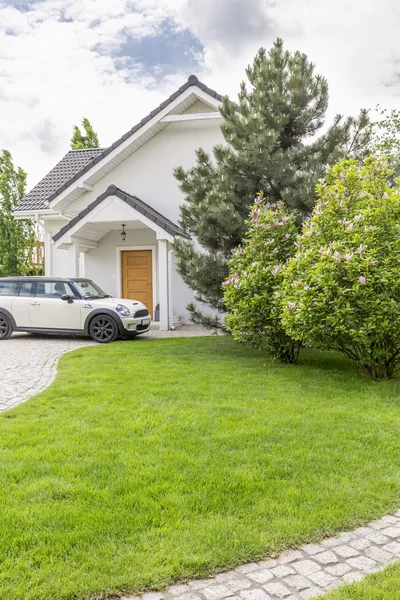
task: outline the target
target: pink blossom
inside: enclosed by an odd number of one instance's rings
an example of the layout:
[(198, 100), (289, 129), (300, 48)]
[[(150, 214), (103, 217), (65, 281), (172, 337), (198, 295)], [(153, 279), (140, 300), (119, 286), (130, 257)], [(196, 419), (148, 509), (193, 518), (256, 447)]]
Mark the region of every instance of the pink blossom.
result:
[(345, 255), (345, 260), (349, 262), (353, 257), (353, 254), (349, 253), (348, 253), (346, 254)]
[(294, 302), (290, 302), (287, 304), (287, 308), (290, 312), (291, 311), (295, 308), (296, 304)]
[(285, 239), (289, 239), (291, 235), (292, 234), (286, 233), (285, 235)]
[(348, 230), (351, 231), (353, 231), (355, 227), (355, 223), (350, 223), (348, 226)]
[(276, 298), (280, 298), (281, 295), (280, 294), (278, 291), (274, 291), (273, 293)]
[(281, 268), (281, 266), (279, 265), (275, 265), (272, 269), (272, 271), (271, 271), (274, 276), (278, 274), (280, 272)]
[(307, 286), (303, 286), (305, 287), (303, 288), (305, 291), (309, 291), (310, 287), (309, 289), (309, 286), (305, 285)]
[(341, 258), (342, 258), (340, 254), (341, 253), (336, 252), (333, 254), (333, 258), (338, 262), (340, 262)]
[(362, 285), (366, 285), (366, 281), (365, 277), (361, 276), (360, 275), (359, 281)]
[(273, 253), (276, 254), (279, 252), (278, 248), (276, 248), (278, 247), (274, 248)]
[(354, 218), (354, 221), (357, 222), (359, 222), (361, 220), (362, 216), (360, 213), (358, 216), (357, 214)]

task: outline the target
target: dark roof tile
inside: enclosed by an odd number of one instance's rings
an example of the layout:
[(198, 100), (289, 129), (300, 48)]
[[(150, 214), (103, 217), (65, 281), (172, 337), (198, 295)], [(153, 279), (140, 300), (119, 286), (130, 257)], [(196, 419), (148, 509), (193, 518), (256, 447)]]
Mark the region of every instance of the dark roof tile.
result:
[(47, 201), (52, 194), (57, 191), (59, 192), (67, 187), (67, 182), (85, 165), (89, 163), (101, 153), (103, 149), (90, 149), (86, 150), (69, 151), (57, 165), (31, 190), (17, 206), (15, 210), (40, 210), (48, 208)]

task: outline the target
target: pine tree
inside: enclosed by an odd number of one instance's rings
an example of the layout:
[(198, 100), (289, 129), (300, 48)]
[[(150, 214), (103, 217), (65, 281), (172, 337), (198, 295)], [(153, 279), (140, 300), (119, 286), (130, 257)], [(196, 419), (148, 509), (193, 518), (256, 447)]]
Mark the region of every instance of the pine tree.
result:
[(33, 272), (32, 262), (34, 250), (36, 243), (34, 224), (28, 220), (16, 220), (12, 214), (15, 207), (25, 194), (26, 182), (26, 173), (19, 167), (15, 169), (10, 151), (4, 150), (0, 154), (0, 276), (17, 275), (25, 275)]
[(73, 131), (73, 135), (71, 139), (71, 149), (76, 150), (82, 149), (99, 148), (100, 146), (98, 137), (91, 124), (87, 118), (84, 118), (82, 122), (84, 132), (83, 134), (78, 126), (74, 126)]
[[(185, 196), (180, 219), (182, 227), (202, 246), (203, 251), (191, 243), (181, 240), (176, 243), (178, 269), (183, 279), (195, 292), (196, 300), (220, 311), (224, 311), (222, 284), (228, 273), (227, 265), (232, 249), (238, 246), (244, 235), (246, 218), (254, 198), (261, 190), (267, 202), (284, 201), (288, 209), (295, 211), (299, 223), (311, 213), (316, 198), (315, 189), (318, 179), (323, 175), (326, 165), (333, 164), (343, 157), (362, 157), (370, 137), (368, 114), (364, 109), (357, 118), (337, 116), (329, 129), (317, 137), (324, 124), (328, 101), (328, 83), (323, 77), (314, 73), (314, 65), (300, 52), (290, 53), (284, 49), (282, 40), (278, 39), (268, 54), (262, 47), (246, 71), (249, 86), (242, 82), (237, 103), (224, 96), (220, 110), (224, 120), (221, 128), (226, 144), (214, 147), (212, 157), (201, 149), (197, 150), (196, 166), (186, 171), (180, 166), (174, 173)], [(219, 319), (207, 317), (192, 303), (188, 308), (194, 321), (210, 326), (216, 326)]]

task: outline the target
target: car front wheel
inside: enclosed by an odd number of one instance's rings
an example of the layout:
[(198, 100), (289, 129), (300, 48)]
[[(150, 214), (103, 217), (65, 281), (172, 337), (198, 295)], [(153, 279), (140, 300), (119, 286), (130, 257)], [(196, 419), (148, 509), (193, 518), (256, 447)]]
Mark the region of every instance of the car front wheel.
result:
[(91, 321), (89, 331), (91, 338), (95, 341), (99, 343), (107, 343), (112, 342), (116, 340), (118, 336), (118, 328), (117, 324), (113, 318), (106, 315), (98, 315)]
[(12, 331), (12, 326), (10, 321), (6, 315), (0, 314), (0, 340), (4, 340), (9, 338), (12, 334), (13, 330)]

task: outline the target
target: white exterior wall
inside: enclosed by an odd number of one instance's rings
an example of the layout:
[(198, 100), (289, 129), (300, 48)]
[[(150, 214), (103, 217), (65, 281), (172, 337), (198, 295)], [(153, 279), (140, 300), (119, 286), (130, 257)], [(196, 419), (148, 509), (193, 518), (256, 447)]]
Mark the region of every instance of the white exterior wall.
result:
[(214, 145), (222, 142), (222, 135), (220, 129), (221, 121), (216, 119), (172, 123), (97, 183), (94, 187), (92, 192), (87, 192), (67, 208), (69, 214), (77, 214), (106, 190), (108, 186), (113, 184), (128, 193), (135, 195), (173, 221), (177, 222), (179, 218), (179, 208), (183, 201), (183, 196), (173, 175), (173, 168), (182, 165), (185, 169), (195, 165), (195, 150), (201, 146), (206, 152), (211, 152)]
[[(179, 209), (183, 201), (183, 196), (173, 175), (173, 168), (181, 165), (186, 169), (195, 165), (195, 150), (200, 147), (210, 154), (215, 145), (223, 141), (219, 119), (212, 119), (171, 123), (163, 130), (96, 184), (91, 192), (86, 192), (65, 211), (69, 215), (75, 216), (106, 190), (109, 185), (115, 185), (127, 193), (135, 195), (165, 216), (177, 223), (179, 219)], [(136, 247), (157, 245), (156, 234), (150, 230), (129, 230), (128, 224), (126, 241), (122, 244), (119, 231), (110, 232), (100, 240), (98, 249), (89, 249), (80, 260), (80, 275), (93, 279), (109, 294), (117, 296), (120, 292), (120, 284), (117, 280), (118, 275), (116, 253), (116, 246)], [(193, 292), (184, 283), (176, 271), (173, 261), (170, 277), (172, 307), (169, 315), (180, 316), (183, 323), (188, 321), (186, 305), (194, 300)], [(70, 258), (67, 250), (58, 249), (46, 243), (47, 258), (51, 254), (51, 275), (70, 276)], [(47, 220), (43, 217), (46, 226), (53, 235), (69, 221)], [(204, 106), (193, 106), (192, 111), (208, 112)], [(153, 278), (157, 291), (159, 275), (154, 271)], [(154, 307), (159, 301), (157, 296), (154, 300)]]

